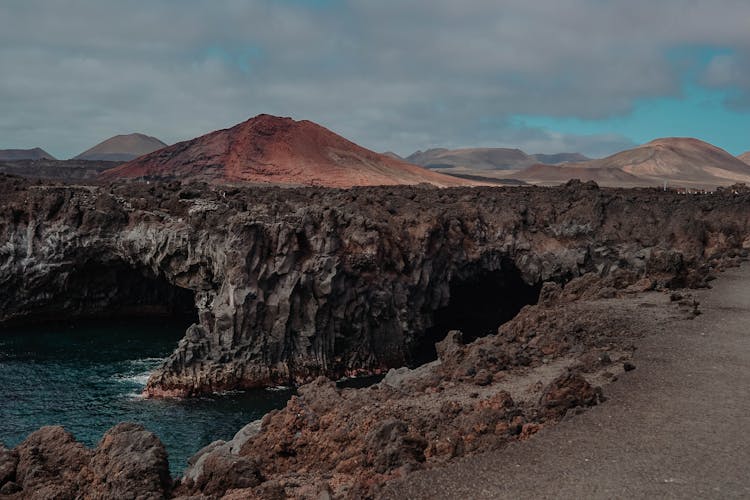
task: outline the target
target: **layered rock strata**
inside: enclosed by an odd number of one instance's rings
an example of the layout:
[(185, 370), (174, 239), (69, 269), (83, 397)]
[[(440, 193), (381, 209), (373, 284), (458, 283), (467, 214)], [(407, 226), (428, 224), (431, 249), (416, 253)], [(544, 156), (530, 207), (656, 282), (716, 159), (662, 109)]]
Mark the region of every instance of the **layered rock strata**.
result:
[[(438, 340), (452, 327), (447, 321), (436, 324), (439, 313), (456, 300), (455, 291), (497, 297), (498, 318), (508, 319), (525, 303), (533, 303), (543, 281), (565, 282), (584, 273), (615, 277), (618, 271), (651, 276), (657, 286), (697, 285), (706, 275), (700, 270), (743, 254), (750, 245), (750, 194), (734, 190), (700, 197), (653, 190), (608, 190), (574, 182), (557, 189), (382, 187), (345, 190), (321, 189), (238, 188), (176, 183), (116, 183), (104, 186), (64, 186), (4, 177), (0, 179), (0, 323), (103, 314), (175, 313), (194, 303), (198, 318), (168, 360), (152, 375), (147, 388), (148, 394), (182, 396), (222, 390), (305, 382), (324, 374), (330, 377), (381, 372), (410, 363), (425, 341)], [(489, 285), (481, 280), (491, 274), (497, 278)], [(525, 288), (523, 300), (513, 290)]]

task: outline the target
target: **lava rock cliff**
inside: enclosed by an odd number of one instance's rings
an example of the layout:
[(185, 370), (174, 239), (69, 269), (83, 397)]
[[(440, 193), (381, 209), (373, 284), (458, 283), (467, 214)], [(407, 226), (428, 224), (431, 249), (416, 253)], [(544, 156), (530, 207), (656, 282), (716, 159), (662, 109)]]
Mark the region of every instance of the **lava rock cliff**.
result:
[(615, 190), (574, 182), (559, 188), (469, 188), (437, 189), (423, 186), (335, 189), (244, 188), (175, 183), (117, 183), (95, 186), (69, 186), (0, 177), (0, 325), (92, 315), (170, 313), (195, 307), (197, 318), (168, 360), (150, 378), (146, 391), (153, 396), (190, 395), (222, 390), (307, 382), (321, 375), (332, 377), (381, 372), (415, 360), (427, 335), (463, 283), (465, 291), (489, 273), (500, 277), (495, 292), (507, 294), (507, 320), (520, 309), (512, 290), (527, 286), (527, 303), (535, 302), (543, 281), (565, 282), (589, 272), (604, 277), (624, 270), (636, 276), (650, 275), (658, 287), (702, 285), (706, 273), (697, 271), (742, 255), (750, 245), (750, 195), (729, 190), (711, 195), (690, 196), (654, 190)]

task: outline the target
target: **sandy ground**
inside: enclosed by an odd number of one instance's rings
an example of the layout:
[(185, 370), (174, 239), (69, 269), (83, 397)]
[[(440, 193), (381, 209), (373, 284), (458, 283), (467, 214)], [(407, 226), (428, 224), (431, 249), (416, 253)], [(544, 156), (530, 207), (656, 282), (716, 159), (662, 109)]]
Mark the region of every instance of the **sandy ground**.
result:
[(693, 321), (674, 319), (655, 324), (634, 355), (636, 370), (622, 375), (618, 381), (606, 387), (607, 402), (580, 415), (570, 417), (556, 426), (546, 429), (529, 441), (512, 445), (505, 449), (461, 460), (446, 467), (413, 473), (403, 481), (389, 484), (383, 498), (746, 498), (750, 497), (750, 264), (721, 274), (713, 289), (697, 293), (703, 314)]

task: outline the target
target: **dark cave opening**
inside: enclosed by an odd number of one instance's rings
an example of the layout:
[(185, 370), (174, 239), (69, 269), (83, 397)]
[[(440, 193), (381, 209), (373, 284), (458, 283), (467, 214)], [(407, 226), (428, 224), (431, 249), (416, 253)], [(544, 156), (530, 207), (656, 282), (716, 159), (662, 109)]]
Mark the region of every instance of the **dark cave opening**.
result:
[(433, 315), (433, 325), (428, 329), (411, 350), (412, 366), (417, 366), (437, 359), (435, 343), (441, 341), (450, 330), (461, 330), (466, 343), (496, 332), (499, 326), (515, 317), (524, 306), (537, 303), (541, 289), (541, 284), (530, 285), (523, 280), (520, 272), (512, 262), (503, 261), (501, 269), (488, 271), (474, 266), (468, 267), (454, 277), (450, 283), (450, 298), (447, 305), (435, 311)]
[(195, 303), (195, 293), (191, 290), (179, 287), (170, 282), (163, 275), (157, 275), (146, 269), (133, 267), (124, 262), (113, 262), (90, 262), (83, 266), (69, 276), (66, 285), (68, 295), (66, 308), (78, 317), (109, 318), (161, 318), (172, 323), (183, 323), (185, 328), (199, 320)]
[(157, 319), (173, 328), (178, 327), (185, 329), (199, 320), (195, 302), (195, 293), (191, 290), (177, 286), (161, 275), (157, 275), (148, 269), (135, 267), (122, 260), (89, 260), (77, 264), (72, 271), (55, 276), (38, 298), (33, 311), (7, 322), (4, 326), (53, 322), (72, 324), (87, 320), (126, 320)]

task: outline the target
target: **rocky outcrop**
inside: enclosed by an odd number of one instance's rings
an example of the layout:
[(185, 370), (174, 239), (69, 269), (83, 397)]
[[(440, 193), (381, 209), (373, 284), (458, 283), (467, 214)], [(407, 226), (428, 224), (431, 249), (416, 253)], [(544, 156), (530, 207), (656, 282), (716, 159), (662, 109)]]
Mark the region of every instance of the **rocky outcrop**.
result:
[[(153, 395), (187, 395), (220, 390), (306, 382), (322, 374), (333, 377), (380, 372), (409, 363), (424, 348), (458, 327), (471, 340), (510, 318), (524, 305), (536, 301), (542, 281), (565, 282), (584, 274), (632, 283), (647, 273), (656, 288), (702, 283), (708, 268), (739, 257), (749, 246), (750, 194), (726, 191), (712, 195), (690, 196), (652, 190), (605, 190), (591, 184), (572, 183), (557, 189), (466, 188), (443, 190), (421, 187), (356, 188), (352, 190), (244, 188), (171, 183), (117, 183), (105, 186), (63, 186), (0, 178), (0, 323), (100, 314), (181, 314), (191, 305), (198, 316), (172, 356), (151, 377), (147, 391)], [(447, 317), (439, 312), (464, 308), (468, 314)]]
[(199, 451), (189, 460), (187, 469), (182, 480), (183, 488), (187, 487), (211, 495), (222, 494), (230, 489), (245, 488), (251, 488), (260, 485), (264, 480), (257, 463), (253, 459), (240, 456), (240, 451), (245, 444), (260, 433), (263, 423), (259, 420), (250, 423), (237, 432), (233, 439), (227, 442), (219, 441), (210, 444)]
[(23, 492), (33, 492), (36, 498), (73, 498), (78, 488), (78, 477), (91, 459), (92, 453), (81, 444), (75, 441), (74, 437), (60, 426), (48, 426), (33, 433), (14, 450), (19, 458), (15, 474), (16, 478), (15, 482)]
[(59, 426), (44, 427), (32, 434), (14, 450), (10, 451), (0, 448), (0, 495), (12, 495), (16, 498), (51, 498), (122, 499), (157, 500), (168, 496), (172, 485), (165, 448), (158, 438), (138, 425), (125, 423), (108, 430), (94, 451), (75, 441), (72, 435)]
[(550, 383), (544, 391), (540, 399), (540, 405), (546, 419), (555, 419), (563, 417), (569, 409), (581, 407), (595, 406), (603, 397), (601, 389), (592, 387), (590, 383), (580, 374), (573, 372), (569, 372), (561, 375)]
[(172, 485), (166, 451), (164, 446), (156, 436), (139, 425), (131, 423), (122, 423), (107, 431), (98, 445), (88, 466), (89, 470), (85, 475), (87, 480), (86, 489), (90, 491), (86, 498), (110, 499), (114, 498), (148, 500), (157, 500), (164, 497)]

